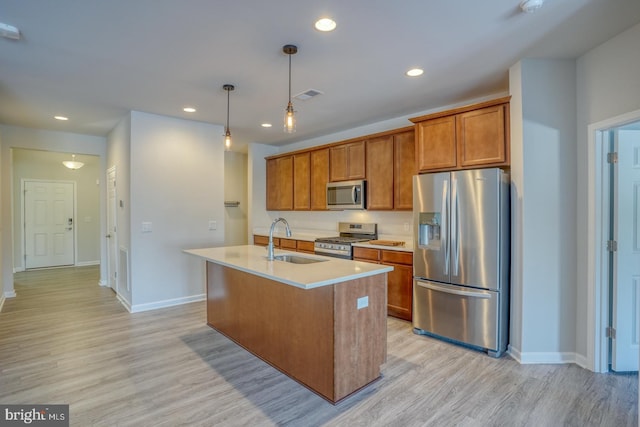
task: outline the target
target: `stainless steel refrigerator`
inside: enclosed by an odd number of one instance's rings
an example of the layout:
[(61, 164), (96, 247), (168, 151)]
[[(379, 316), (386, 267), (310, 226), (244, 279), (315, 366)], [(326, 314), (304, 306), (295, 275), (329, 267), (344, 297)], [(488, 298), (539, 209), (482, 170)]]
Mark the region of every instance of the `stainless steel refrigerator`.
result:
[(509, 302), (509, 256), (510, 234), (509, 205), (509, 178), (504, 171), (495, 168), (416, 175), (413, 179), (414, 253), (413, 322), (414, 332), (443, 338), (487, 351), (490, 356), (499, 357), (506, 350), (508, 342)]

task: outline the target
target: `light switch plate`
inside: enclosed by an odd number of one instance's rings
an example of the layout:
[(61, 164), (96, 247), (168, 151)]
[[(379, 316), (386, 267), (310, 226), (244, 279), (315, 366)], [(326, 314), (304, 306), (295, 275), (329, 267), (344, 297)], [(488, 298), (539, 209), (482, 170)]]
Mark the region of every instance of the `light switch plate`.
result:
[(369, 303), (368, 298), (368, 296), (364, 296), (357, 299), (357, 310), (368, 307)]
[(152, 222), (142, 222), (142, 232), (144, 233), (148, 233), (152, 232)]
[(213, 220), (210, 220), (208, 226), (209, 230), (212, 231), (217, 229), (217, 221)]

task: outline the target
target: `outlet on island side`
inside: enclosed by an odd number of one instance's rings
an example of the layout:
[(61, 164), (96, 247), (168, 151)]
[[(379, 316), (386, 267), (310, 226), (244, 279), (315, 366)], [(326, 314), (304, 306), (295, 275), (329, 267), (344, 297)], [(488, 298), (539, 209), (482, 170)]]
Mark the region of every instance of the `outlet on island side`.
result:
[(360, 309), (368, 307), (369, 303), (368, 298), (368, 296), (364, 296), (357, 299), (357, 309), (360, 310)]

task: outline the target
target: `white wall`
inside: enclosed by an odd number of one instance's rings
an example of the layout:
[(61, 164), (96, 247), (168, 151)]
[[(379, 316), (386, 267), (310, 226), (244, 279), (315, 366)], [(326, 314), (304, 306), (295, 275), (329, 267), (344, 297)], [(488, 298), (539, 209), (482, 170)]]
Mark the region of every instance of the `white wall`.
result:
[(589, 227), (587, 213), (589, 209), (588, 202), (588, 137), (587, 130), (589, 125), (633, 111), (640, 109), (640, 38), (640, 23), (601, 45), (591, 50), (577, 60), (577, 134), (578, 138), (577, 155), (577, 215), (576, 219), (577, 239), (577, 291), (576, 298), (577, 308), (576, 351), (584, 356), (588, 353), (587, 342), (588, 276), (590, 269), (587, 250), (588, 245), (587, 238)]
[[(2, 276), (2, 282), (5, 296), (14, 296), (13, 277), (13, 251), (14, 239), (12, 231), (12, 208), (14, 201), (12, 195), (12, 179), (11, 149), (18, 148), (40, 150), (100, 156), (100, 170), (105, 171), (106, 139), (101, 137), (53, 131), (31, 129), (12, 126), (0, 125), (1, 142), (0, 153), (0, 158), (2, 162), (0, 166), (1, 200), (2, 244), (2, 260), (1, 264)], [(104, 185), (100, 185), (100, 200), (104, 201), (106, 196)], [(104, 254), (101, 263), (101, 280), (103, 280), (105, 272)], [(100, 225), (101, 235), (105, 235), (106, 227), (105, 221), (101, 220)], [(100, 208), (101, 218), (104, 218), (105, 206), (101, 201)], [(105, 243), (101, 241), (101, 254), (105, 253)]]
[(38, 150), (28, 150), (15, 148), (12, 153), (13, 177), (13, 220), (14, 240), (14, 271), (24, 271), (24, 228), (22, 224), (22, 181), (28, 179), (58, 181), (71, 181), (75, 183), (76, 193), (76, 205), (75, 228), (76, 234), (75, 261), (76, 265), (94, 265), (100, 263), (100, 188), (99, 184), (101, 176), (100, 157), (84, 155), (75, 157), (77, 160), (83, 162), (84, 166), (77, 170), (72, 170), (63, 166), (62, 161), (71, 160), (70, 154)]
[[(107, 168), (115, 167), (116, 179), (117, 212), (116, 217), (117, 230), (116, 237), (118, 252), (122, 249), (129, 251), (131, 246), (130, 237), (130, 220), (131, 216), (130, 201), (130, 172), (131, 168), (130, 163), (131, 139), (131, 117), (129, 114), (120, 121), (108, 135), (107, 140)], [(122, 272), (119, 277), (118, 296), (130, 310), (132, 303), (132, 296), (130, 279), (130, 275), (125, 273), (125, 266), (120, 266)], [(106, 181), (106, 174), (103, 179)]]
[[(224, 245), (224, 158), (223, 127), (134, 111), (131, 115), (130, 189), (131, 235), (130, 255), (131, 265), (132, 312), (204, 298), (204, 266), (201, 259), (181, 253), (183, 249)], [(142, 222), (152, 222), (152, 232), (142, 233)], [(217, 230), (209, 231), (209, 220), (217, 221)]]
[(515, 321), (511, 336), (511, 349), (514, 356), (524, 362), (576, 362), (575, 346), (576, 234), (574, 223), (576, 212), (575, 196), (576, 184), (576, 104), (575, 61), (526, 59), (511, 69), (510, 85), (513, 94), (512, 125), (512, 170), (514, 217), (512, 228), (514, 244), (512, 263), (513, 317)]
[(248, 244), (248, 237), (247, 228), (248, 214), (247, 193), (248, 189), (247, 162), (247, 154), (230, 151), (224, 151), (224, 197), (225, 201), (237, 201), (241, 203), (237, 207), (229, 206), (225, 206), (225, 238), (224, 242), (225, 246), (240, 245), (244, 245)]

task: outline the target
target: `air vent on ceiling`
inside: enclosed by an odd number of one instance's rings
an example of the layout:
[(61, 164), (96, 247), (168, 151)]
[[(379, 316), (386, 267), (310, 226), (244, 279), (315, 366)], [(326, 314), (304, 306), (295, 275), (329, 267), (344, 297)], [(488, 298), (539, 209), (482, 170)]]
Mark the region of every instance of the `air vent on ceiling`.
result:
[(310, 89), (305, 91), (294, 96), (293, 98), (303, 101), (305, 101), (315, 96), (323, 94), (320, 90)]

